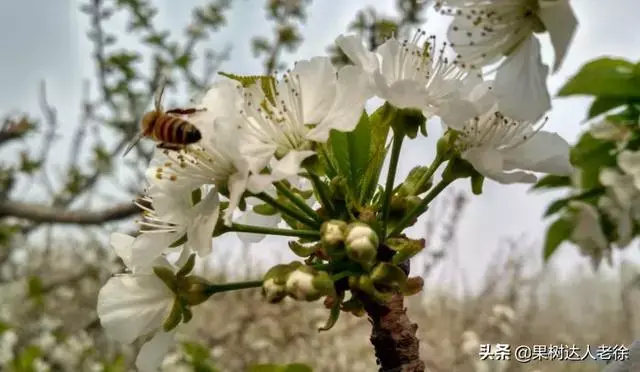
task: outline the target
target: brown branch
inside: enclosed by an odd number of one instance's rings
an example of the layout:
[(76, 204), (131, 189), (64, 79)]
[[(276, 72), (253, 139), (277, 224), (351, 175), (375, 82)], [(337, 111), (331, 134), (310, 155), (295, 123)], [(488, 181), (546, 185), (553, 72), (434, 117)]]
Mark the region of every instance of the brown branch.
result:
[(419, 342), (416, 336), (417, 324), (411, 322), (406, 313), (403, 302), (404, 297), (400, 294), (394, 294), (392, 298), (387, 304), (383, 305), (363, 298), (367, 314), (372, 325), (370, 340), (375, 349), (375, 353), (380, 372), (424, 372), (426, 367), (424, 362), (420, 360)]
[(38, 204), (34, 204), (17, 201), (6, 200), (0, 203), (0, 218), (7, 217), (15, 217), (29, 220), (33, 222), (40, 223), (74, 224), (81, 225), (94, 225), (112, 221), (121, 220), (140, 213), (139, 207), (132, 203), (125, 203), (101, 210), (96, 211), (78, 210), (67, 210)]

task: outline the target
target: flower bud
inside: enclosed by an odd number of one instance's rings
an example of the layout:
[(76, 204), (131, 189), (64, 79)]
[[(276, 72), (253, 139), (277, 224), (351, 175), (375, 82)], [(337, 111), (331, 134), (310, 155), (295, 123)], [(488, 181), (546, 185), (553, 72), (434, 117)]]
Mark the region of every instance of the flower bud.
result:
[(335, 291), (331, 279), (327, 273), (322, 271), (319, 272), (309, 267), (302, 266), (290, 273), (286, 282), (286, 292), (292, 297), (298, 300), (311, 301), (315, 301), (323, 296), (335, 294)]
[(277, 303), (283, 300), (287, 296), (286, 285), (287, 279), (290, 273), (302, 265), (300, 262), (293, 262), (289, 264), (280, 264), (273, 267), (264, 275), (263, 279), (262, 292), (269, 303)]
[(343, 244), (347, 227), (347, 223), (339, 220), (331, 220), (322, 224), (320, 232), (321, 234), (321, 242), (326, 253), (330, 256), (344, 255), (344, 248)]
[(366, 267), (369, 267), (374, 262), (376, 258), (379, 241), (377, 234), (371, 227), (365, 224), (356, 222), (350, 225), (347, 230), (345, 243), (348, 257)]

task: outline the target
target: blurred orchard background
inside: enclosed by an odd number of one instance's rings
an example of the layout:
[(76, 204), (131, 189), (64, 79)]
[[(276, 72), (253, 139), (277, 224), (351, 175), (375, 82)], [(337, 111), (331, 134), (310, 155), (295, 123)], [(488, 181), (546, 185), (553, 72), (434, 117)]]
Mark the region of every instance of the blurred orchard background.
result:
[[(145, 186), (143, 173), (154, 146), (150, 141), (123, 160), (120, 153), (138, 129), (137, 119), (148, 108), (162, 73), (171, 77), (164, 105), (185, 105), (204, 92), (219, 71), (241, 74), (260, 74), (289, 69), (295, 60), (330, 53), (337, 62), (345, 60), (330, 46), (340, 33), (360, 33), (372, 49), (393, 32), (406, 39), (419, 27), (443, 35), (446, 25), (428, 1), (390, 0), (313, 1), (309, 0), (155, 0), (5, 0), (0, 2), (0, 351), (0, 371), (129, 371), (138, 345), (122, 346), (104, 338), (95, 311), (97, 291), (107, 278), (123, 268), (106, 243), (110, 231), (133, 231), (137, 210), (130, 201)], [(501, 186), (487, 181), (483, 195), (473, 196), (465, 183), (440, 198), (427, 217), (413, 227), (410, 234), (427, 238), (429, 248), (411, 264), (412, 275), (424, 276), (425, 293), (407, 299), (412, 320), (418, 324), (423, 357), (429, 371), (596, 371), (602, 368), (592, 361), (489, 364), (478, 361), (479, 343), (610, 345), (629, 344), (640, 331), (640, 287), (633, 284), (637, 275), (637, 243), (614, 253), (614, 263), (596, 270), (566, 242), (547, 265), (542, 264), (541, 248), (547, 223), (541, 216), (550, 201), (563, 193), (532, 193), (529, 185)], [(246, 371), (265, 363), (305, 363), (317, 371), (371, 371), (376, 369), (366, 318), (342, 317), (330, 332), (317, 333), (317, 324), (325, 320), (326, 312), (320, 305), (291, 302), (273, 306), (263, 302), (258, 290), (212, 297), (181, 336), (181, 347), (165, 359), (164, 371)], [(629, 31), (640, 11), (640, 4), (633, 0), (572, 1), (580, 26), (562, 69), (548, 80), (552, 95), (588, 60), (608, 55), (637, 60), (640, 55), (640, 34)], [(232, 235), (217, 239), (213, 259), (196, 270), (207, 278), (257, 278), (269, 264), (289, 259), (286, 247), (276, 237), (249, 245)], [(575, 143), (591, 99), (585, 98), (555, 99), (547, 127)], [(403, 179), (418, 161), (426, 164), (439, 134), (439, 124), (433, 124), (428, 137), (410, 141), (401, 158), (397, 179)], [(543, 46), (543, 58), (553, 58), (549, 45)]]

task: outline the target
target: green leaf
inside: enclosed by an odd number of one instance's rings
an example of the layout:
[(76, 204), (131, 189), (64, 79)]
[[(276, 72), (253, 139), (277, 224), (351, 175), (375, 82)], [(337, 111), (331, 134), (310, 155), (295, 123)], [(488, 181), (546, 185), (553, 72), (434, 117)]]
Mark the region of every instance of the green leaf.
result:
[(206, 347), (197, 343), (191, 342), (184, 342), (182, 345), (182, 349), (188, 358), (189, 362), (193, 368), (194, 371), (201, 372), (218, 372), (219, 370), (215, 368), (211, 359), (209, 349)]
[(545, 217), (549, 217), (549, 216), (558, 212), (564, 208), (569, 204), (567, 203), (573, 199), (569, 198), (564, 198), (555, 201), (550, 204), (547, 208), (543, 216)]
[(360, 199), (360, 204), (364, 204), (372, 198), (377, 188), (381, 170), (388, 150), (386, 144), (394, 114), (394, 110), (387, 102), (371, 115), (369, 119), (371, 135), (371, 139), (369, 153), (369, 163), (362, 180)]
[(573, 222), (564, 218), (560, 218), (550, 225), (548, 230), (544, 247), (543, 257), (545, 262), (548, 260), (557, 249), (562, 242), (568, 239), (573, 230)]
[(531, 188), (532, 190), (539, 189), (548, 189), (564, 187), (568, 187), (572, 185), (571, 178), (568, 176), (548, 175), (543, 177)]
[(309, 366), (305, 364), (297, 363), (284, 365), (272, 364), (261, 364), (252, 366), (249, 370), (249, 372), (313, 372), (313, 369)]
[(571, 149), (570, 156), (571, 163), (576, 167), (580, 169), (580, 177), (581, 175), (580, 186), (584, 189), (589, 189), (600, 186), (599, 179), (599, 173), (602, 168), (616, 166), (616, 159), (613, 152), (615, 149), (615, 144), (610, 142), (605, 141), (594, 138), (589, 132), (585, 132), (581, 137), (577, 144)]
[(596, 98), (590, 107), (587, 120), (607, 112), (615, 108), (625, 104), (629, 101), (624, 98), (602, 96), (597, 98)]
[(336, 161), (337, 168), (347, 181), (349, 193), (351, 197), (359, 194), (359, 189), (364, 174), (369, 165), (369, 156), (371, 140), (371, 134), (368, 115), (364, 110), (355, 129), (351, 132), (340, 132), (332, 130), (330, 134), (330, 149)]
[(559, 92), (557, 96), (586, 95), (629, 98), (631, 97), (640, 98), (640, 83), (634, 73), (634, 64), (621, 59), (606, 58), (602, 58), (591, 62), (584, 65), (579, 72), (564, 85)]

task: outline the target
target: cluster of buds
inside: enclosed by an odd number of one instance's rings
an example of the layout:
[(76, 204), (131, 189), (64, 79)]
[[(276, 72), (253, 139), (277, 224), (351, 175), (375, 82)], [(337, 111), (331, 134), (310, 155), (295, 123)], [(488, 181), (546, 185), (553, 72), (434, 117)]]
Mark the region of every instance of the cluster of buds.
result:
[[(408, 278), (407, 261), (425, 247), (425, 241), (399, 237), (389, 238), (383, 243), (374, 227), (361, 221), (349, 223), (339, 220), (330, 220), (323, 223), (320, 230), (320, 241), (309, 246), (296, 242), (290, 242), (289, 246), (296, 255), (308, 258), (303, 262), (295, 262), (273, 266), (264, 276), (262, 288), (263, 294), (268, 302), (277, 303), (288, 297), (302, 301), (315, 301), (324, 297), (325, 306), (332, 309), (331, 316), (323, 330), (331, 327), (340, 311), (347, 312), (360, 316), (364, 314), (364, 303), (371, 300), (381, 303), (388, 301), (394, 293), (401, 293), (406, 296), (416, 294), (422, 290), (423, 282), (421, 277)], [(348, 290), (351, 295), (346, 299)]]
[(297, 300), (306, 301), (315, 301), (324, 296), (334, 295), (335, 291), (333, 283), (328, 273), (324, 271), (320, 271), (305, 265), (300, 262), (293, 262), (288, 264), (282, 264), (272, 267), (264, 276), (262, 289), (264, 295), (268, 302), (272, 303), (276, 303), (281, 301), (288, 296)]

